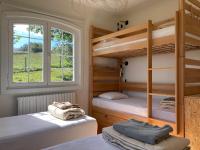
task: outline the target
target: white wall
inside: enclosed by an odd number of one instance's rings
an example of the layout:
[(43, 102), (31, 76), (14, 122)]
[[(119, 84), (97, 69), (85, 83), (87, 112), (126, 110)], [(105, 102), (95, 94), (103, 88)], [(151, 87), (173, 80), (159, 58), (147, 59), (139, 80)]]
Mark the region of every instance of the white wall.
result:
[[(22, 11), (21, 8), (28, 8), (33, 10), (37, 12), (44, 12), (53, 15), (59, 16), (64, 18), (68, 20), (69, 18), (73, 23), (73, 21), (77, 23), (77, 22), (81, 21), (84, 25), (85, 37), (85, 43), (82, 48), (82, 52), (84, 53), (82, 60), (83, 68), (83, 80), (82, 87), (81, 89), (77, 91), (78, 101), (78, 103), (87, 111), (88, 106), (88, 102), (89, 70), (89, 57), (88, 59), (89, 53), (89, 47), (88, 43), (89, 43), (88, 39), (89, 31), (89, 26), (92, 25), (98, 26), (107, 29), (113, 30), (113, 23), (116, 22), (116, 17), (106, 12), (101, 11), (101, 13), (97, 13), (100, 11), (96, 11), (90, 8), (82, 7), (81, 6), (75, 7), (69, 4), (67, 0), (61, 0), (57, 1), (53, 0), (44, 0), (46, 1), (40, 0), (29, 1), (25, 0), (11, 0), (13, 1), (9, 1), (9, 5), (3, 6), (3, 11), (14, 11), (18, 10)], [(17, 102), (16, 98), (18, 95), (14, 94), (1, 94), (0, 97), (0, 117), (16, 115), (17, 113)], [(31, 95), (34, 93), (29, 93), (25, 95)], [(14, 7), (12, 6), (17, 6), (18, 8)], [(25, 94), (20, 94), (20, 95), (24, 95)], [(36, 93), (39, 94), (41, 93)]]

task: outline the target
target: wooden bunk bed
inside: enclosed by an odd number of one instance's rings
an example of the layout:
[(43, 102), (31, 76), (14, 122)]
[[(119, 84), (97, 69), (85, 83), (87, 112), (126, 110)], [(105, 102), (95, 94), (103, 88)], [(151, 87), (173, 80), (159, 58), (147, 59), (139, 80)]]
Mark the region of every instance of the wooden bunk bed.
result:
[[(109, 126), (116, 122), (132, 118), (150, 123), (156, 125), (161, 125), (168, 124), (172, 126), (174, 130), (173, 134), (177, 135), (184, 136), (184, 97), (189, 95), (200, 94), (200, 69), (196, 68), (200, 65), (200, 60), (194, 60), (186, 57), (186, 52), (190, 50), (200, 50), (200, 1), (196, 0), (180, 0), (180, 7), (178, 12), (177, 10), (175, 17), (156, 23), (154, 23), (150, 20), (146, 23), (142, 25), (134, 26), (130, 28), (115, 32), (109, 31), (92, 26), (90, 34), (91, 42), (91, 50), (90, 57), (91, 55), (90, 70), (90, 98), (89, 103), (90, 113), (97, 119), (99, 126), (99, 130), (105, 126)], [(134, 91), (147, 92), (147, 117), (143, 117), (136, 115), (115, 111), (95, 106), (92, 105), (93, 97), (108, 91)], [(144, 56), (145, 54), (147, 57), (147, 62), (148, 66), (147, 70), (148, 74), (147, 83), (133, 83), (123, 82), (120, 75), (120, 66), (123, 60), (130, 57)], [(175, 108), (176, 120), (173, 122), (153, 118), (152, 113), (153, 96), (163, 96), (174, 97), (176, 104)], [(172, 67), (162, 68), (154, 68), (152, 64), (152, 55), (157, 54), (165, 54), (168, 53), (175, 53), (176, 65)], [(162, 71), (174, 70), (176, 76), (176, 80), (174, 84), (156, 84), (152, 82), (152, 71)], [(118, 60), (118, 67), (114, 68), (99, 66), (94, 64), (95, 57), (101, 57), (114, 58)]]

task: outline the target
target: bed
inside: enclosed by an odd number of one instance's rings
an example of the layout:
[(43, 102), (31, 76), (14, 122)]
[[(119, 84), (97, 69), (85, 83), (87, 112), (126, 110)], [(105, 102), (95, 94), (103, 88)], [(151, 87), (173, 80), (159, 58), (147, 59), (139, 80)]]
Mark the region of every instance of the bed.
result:
[(32, 114), (17, 116), (10, 117), (0, 118), (0, 149), (5, 150), (36, 150), (54, 145), (73, 140), (85, 137), (93, 136), (97, 134), (97, 124), (95, 119), (88, 116), (84, 116), (80, 118), (67, 121), (63, 121), (56, 118), (52, 116), (47, 112), (36, 113)]
[[(105, 141), (102, 136), (101, 133), (100, 135), (92, 137), (82, 139), (69, 142), (68, 142), (51, 147), (43, 149), (44, 150), (120, 150), (119, 148), (112, 145), (106, 142)], [(191, 148), (187, 147), (183, 150), (188, 150)], [(173, 147), (172, 145), (171, 147)]]
[(70, 150), (121, 150), (119, 149), (118, 148), (111, 145), (105, 142), (105, 141), (102, 137), (101, 135), (97, 135), (99, 136), (90, 137), (85, 139), (81, 139), (76, 141), (72, 141), (67, 143), (65, 143), (51, 147), (44, 149), (45, 150), (67, 150), (65, 149)]
[[(94, 106), (111, 110), (115, 111), (120, 112), (131, 114), (138, 115), (138, 116), (147, 117), (147, 111), (146, 102), (146, 98), (144, 97), (136, 96), (132, 96), (134, 97), (129, 97), (128, 99), (110, 100), (102, 98), (97, 97), (93, 98), (93, 106)], [(154, 118), (168, 121), (175, 122), (176, 118), (176, 116), (175, 112), (165, 111), (161, 110), (159, 106), (160, 102), (160, 100), (159, 99), (155, 99), (153, 102), (153, 109), (152, 114)]]
[[(142, 35), (136, 36), (131, 36), (124, 38), (112, 38), (108, 40), (103, 41), (93, 46), (94, 51), (104, 51), (123, 46), (128, 46), (132, 44), (140, 44), (144, 43), (145, 46), (147, 44), (145, 44), (148, 39), (147, 37), (141, 34)], [(164, 38), (172, 36), (176, 35), (175, 34), (176, 30), (174, 25), (170, 26), (155, 30), (152, 33), (152, 38), (155, 39)], [(186, 36), (199, 40), (200, 40), (200, 38), (197, 36), (187, 33), (186, 32)]]

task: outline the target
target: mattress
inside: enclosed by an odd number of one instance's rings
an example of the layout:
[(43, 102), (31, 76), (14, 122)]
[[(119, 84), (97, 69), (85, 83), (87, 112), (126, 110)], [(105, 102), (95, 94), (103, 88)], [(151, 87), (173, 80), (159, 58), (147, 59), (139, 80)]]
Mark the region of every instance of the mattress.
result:
[[(68, 142), (58, 145), (44, 149), (42, 150), (120, 150), (119, 148), (108, 143), (104, 140), (101, 134), (100, 135), (92, 137), (82, 139), (69, 142)], [(175, 149), (171, 147), (174, 147), (175, 143), (180, 145), (181, 145), (182, 142), (178, 142), (178, 144), (177, 141), (181, 141), (176, 139), (178, 138), (175, 138), (173, 142), (172, 139), (170, 143), (172, 143), (169, 147), (173, 149)], [(167, 143), (168, 145), (170, 144), (164, 141), (163, 144), (160, 145), (160, 148), (158, 145), (157, 148), (151, 148), (154, 149), (165, 149), (161, 147), (165, 147)], [(187, 147), (183, 150), (188, 150), (191, 148)]]
[[(175, 26), (168, 26), (170, 27), (166, 27), (161, 29), (154, 30), (152, 33), (152, 38), (155, 39), (159, 38), (164, 37), (175, 35)], [(115, 44), (111, 43), (110, 45), (103, 46), (94, 48), (94, 51), (107, 50), (105, 49), (114, 48), (119, 46), (123, 46), (131, 44), (136, 44), (142, 42), (147, 41), (147, 38), (142, 38), (137, 40), (131, 41)], [(193, 35), (189, 33), (186, 33), (186, 36), (191, 37), (195, 39), (196, 39), (200, 40), (200, 37)], [(102, 43), (111, 42), (109, 41), (103, 41)], [(111, 39), (114, 41), (118, 39), (116, 38)]]
[[(110, 100), (97, 97), (93, 98), (93, 106), (97, 106), (98, 107), (112, 110), (125, 113), (132, 114), (144, 117), (147, 117), (147, 110), (146, 99), (145, 97), (135, 96), (133, 97), (129, 97), (128, 99)], [(160, 100), (156, 99), (154, 100), (153, 101), (153, 105), (152, 114), (153, 118), (160, 119), (168, 121), (175, 122), (176, 118), (176, 116), (174, 112), (166, 111), (161, 110), (159, 106), (160, 104)]]
[(101, 135), (96, 136), (83, 139), (78, 140), (65, 143), (51, 147), (44, 149), (42, 150), (120, 150), (119, 148), (115, 147), (110, 144), (106, 143), (104, 139), (103, 139)]
[(88, 116), (84, 116), (80, 118), (67, 121), (63, 121), (56, 118), (52, 116), (47, 112), (43, 112), (39, 113), (17, 116), (0, 118), (0, 150), (36, 150), (65, 142), (85, 137), (93, 136), (97, 134), (97, 123), (95, 119)]

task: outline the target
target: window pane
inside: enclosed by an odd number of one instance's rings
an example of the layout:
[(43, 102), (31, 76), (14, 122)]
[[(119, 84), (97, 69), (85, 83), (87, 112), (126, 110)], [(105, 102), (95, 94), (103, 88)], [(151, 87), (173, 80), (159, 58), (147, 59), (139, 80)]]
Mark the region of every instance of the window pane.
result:
[(30, 42), (30, 68), (39, 69), (43, 68), (43, 40), (31, 39)]
[(62, 68), (62, 56), (57, 55), (55, 54), (51, 54), (51, 68)]
[(73, 42), (73, 35), (60, 29), (52, 28), (51, 31), (51, 81), (54, 82), (72, 81), (73, 79)]
[(73, 42), (73, 38), (72, 34), (71, 34), (67, 32), (63, 32), (63, 38), (64, 42), (72, 43)]
[(73, 68), (73, 57), (66, 57), (65, 55), (64, 59), (63, 63), (64, 62), (63, 66), (64, 65), (63, 67), (66, 68)]
[(18, 24), (14, 24), (13, 27), (14, 32), (13, 39), (13, 82), (43, 82), (43, 51), (44, 43), (43, 26), (39, 25)]
[(66, 81), (73, 81), (73, 69), (63, 69), (63, 80)]
[(14, 36), (13, 39), (13, 52), (16, 53), (28, 53), (29, 42), (29, 38), (25, 38), (20, 36)]
[(64, 44), (63, 47), (63, 53), (64, 55), (73, 56), (73, 45), (71, 44)]
[(52, 70), (51, 68), (51, 81), (54, 82), (62, 82), (63, 80), (62, 73), (62, 69), (57, 69), (53, 68)]
[(28, 82), (28, 54), (22, 53), (14, 53), (13, 56), (13, 82)]
[(62, 41), (62, 31), (61, 30), (56, 28), (52, 28), (51, 31), (51, 40), (60, 41)]
[(42, 69), (38, 70), (40, 69), (37, 70), (30, 68), (29, 77), (29, 82), (42, 82), (43, 80), (43, 74)]
[(32, 24), (29, 26), (30, 32), (30, 38), (38, 39), (43, 40), (43, 33), (44, 35), (43, 26), (42, 25), (38, 25)]
[(62, 42), (54, 40), (52, 40), (51, 43), (51, 53), (53, 53), (61, 55), (62, 53)]
[(27, 24), (14, 24), (13, 27), (13, 35), (22, 36), (28, 37), (29, 35), (29, 25)]

